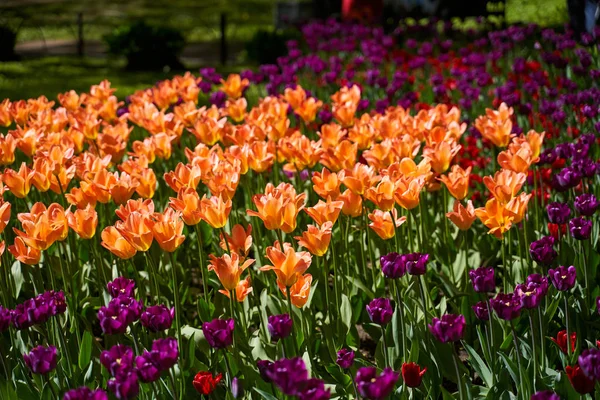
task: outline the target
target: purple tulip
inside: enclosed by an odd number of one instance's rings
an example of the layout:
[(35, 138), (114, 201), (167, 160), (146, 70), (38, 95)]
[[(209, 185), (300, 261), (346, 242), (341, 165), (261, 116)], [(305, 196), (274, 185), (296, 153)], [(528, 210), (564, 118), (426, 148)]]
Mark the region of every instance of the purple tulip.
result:
[(594, 195), (585, 193), (576, 197), (574, 204), (575, 208), (579, 214), (585, 216), (589, 216), (593, 215), (600, 206), (600, 203)]
[(259, 373), (261, 377), (266, 383), (270, 383), (272, 381), (271, 380), (268, 375), (267, 372), (271, 367), (274, 363), (268, 360), (258, 360), (257, 362), (257, 366)]
[(330, 394), (329, 390), (326, 390), (323, 381), (315, 378), (311, 378), (304, 383), (304, 387), (300, 393), (298, 393), (298, 400), (326, 400), (330, 399)]
[(29, 354), (24, 354), (23, 357), (25, 363), (32, 373), (37, 374), (46, 375), (57, 367), (57, 351), (56, 347), (52, 346), (45, 347), (40, 345), (32, 349)]
[(544, 390), (546, 391), (541, 391), (537, 392), (531, 396), (531, 400), (561, 400), (559, 395), (554, 392), (550, 390)]
[(369, 317), (374, 324), (384, 325), (390, 322), (394, 311), (390, 300), (386, 298), (376, 298), (371, 301), (366, 307)]
[(292, 396), (298, 394), (303, 389), (304, 385), (308, 378), (308, 373), (304, 361), (299, 357), (291, 359), (281, 359), (274, 362), (272, 364), (265, 372), (267, 376), (280, 390), (283, 394)]
[(499, 293), (496, 297), (490, 300), (491, 307), (492, 307), (498, 316), (500, 318), (504, 320), (511, 320), (517, 318), (520, 314), (522, 307), (521, 299), (517, 296), (512, 293), (507, 294)]
[(129, 374), (115, 378), (109, 379), (107, 386), (108, 388), (114, 395), (118, 400), (126, 400), (131, 399), (135, 397), (139, 394), (139, 384), (137, 376), (134, 372), (130, 372)]
[(539, 274), (535, 273), (537, 274), (531, 274), (526, 278), (526, 282), (527, 284), (531, 283), (535, 283), (539, 285), (542, 294), (544, 297), (547, 293), (549, 288), (548, 278), (546, 276)]
[(142, 355), (136, 357), (135, 362), (137, 375), (140, 380), (145, 383), (153, 382), (159, 379), (160, 375), (162, 371), (158, 363), (158, 357), (160, 357), (159, 352), (149, 352), (145, 350)]
[(85, 386), (76, 389), (72, 389), (66, 392), (63, 397), (63, 400), (108, 400), (108, 396), (104, 390), (100, 389), (92, 390)]
[(291, 334), (293, 326), (293, 321), (288, 314), (282, 314), (278, 315), (272, 315), (268, 317), (268, 330), (271, 336), (271, 338), (274, 342), (287, 338)]
[(174, 316), (174, 308), (169, 309), (163, 305), (158, 305), (147, 307), (142, 313), (140, 317), (141, 324), (145, 327), (150, 331), (155, 332), (163, 331), (170, 328), (172, 324)]
[(569, 290), (574, 287), (576, 279), (576, 268), (573, 266), (569, 266), (568, 268), (564, 266), (559, 266), (555, 269), (550, 269), (548, 272), (550, 280), (557, 290), (561, 291), (565, 291)]
[(534, 282), (530, 282), (528, 283), (520, 284), (515, 287), (514, 294), (520, 298), (523, 308), (530, 309), (537, 308), (540, 304), (544, 296), (544, 289), (538, 283)]
[(572, 188), (576, 187), (581, 181), (582, 175), (579, 171), (572, 167), (565, 167), (558, 173), (554, 175), (552, 182), (552, 186), (558, 191), (563, 192)]
[(551, 236), (546, 236), (531, 243), (530, 248), (530, 253), (533, 260), (542, 265), (551, 265), (554, 261), (558, 255), (553, 246), (556, 240)]
[(378, 376), (376, 367), (362, 367), (357, 372), (355, 379), (355, 383), (358, 391), (361, 396), (369, 400), (380, 400), (384, 399), (391, 394), (398, 379), (399, 373), (394, 371), (390, 368), (385, 368)]
[(406, 274), (406, 264), (403, 260), (403, 257), (399, 254), (395, 252), (390, 253), (380, 257), (380, 261), (383, 274), (386, 278), (395, 279), (400, 278)]
[(337, 356), (336, 363), (343, 369), (349, 369), (352, 365), (354, 361), (355, 355), (354, 351), (350, 350), (351, 349), (342, 348), (337, 352)]
[(590, 238), (592, 227), (592, 221), (585, 219), (581, 217), (570, 219), (569, 224), (569, 229), (572, 237), (578, 240), (586, 240)]
[(443, 343), (459, 341), (464, 335), (466, 325), (466, 321), (464, 315), (445, 314), (440, 318), (433, 318), (432, 323), (428, 325), (430, 331), (436, 339)]
[(571, 212), (570, 208), (569, 208), (568, 204), (556, 202), (552, 202), (547, 205), (546, 208), (550, 223), (561, 225), (567, 223), (569, 219)]
[(221, 108), (224, 106), (227, 99), (227, 95), (222, 91), (216, 91), (211, 94), (209, 98), (209, 102), (219, 108)]
[(600, 380), (600, 350), (595, 348), (585, 349), (581, 354), (578, 359), (578, 364), (587, 378), (594, 380)]
[(113, 345), (109, 350), (102, 351), (100, 355), (100, 362), (109, 372), (113, 377), (124, 376), (133, 371), (134, 365), (134, 353), (131, 347), (121, 344)]
[(6, 331), (10, 326), (11, 325), (12, 317), (12, 310), (5, 308), (2, 306), (0, 306), (0, 332)]
[(122, 309), (118, 304), (111, 301), (108, 306), (100, 307), (97, 316), (100, 322), (100, 326), (104, 334), (121, 334), (126, 332), (129, 323), (128, 318), (128, 313)]
[(161, 339), (156, 339), (152, 344), (152, 353), (157, 353), (158, 355), (155, 359), (159, 366), (161, 370), (166, 370), (172, 367), (177, 363), (177, 359), (179, 355), (178, 343), (176, 339), (172, 337), (168, 337)]
[(134, 281), (121, 276), (108, 283), (106, 288), (111, 297), (115, 298), (121, 296), (131, 297), (134, 295), (135, 283)]
[(66, 308), (66, 304), (64, 292), (47, 291), (33, 298), (26, 300), (22, 303), (17, 305), (11, 313), (11, 320), (16, 329), (25, 329), (34, 325), (43, 324), (51, 317), (65, 312)]
[(600, 315), (600, 296), (598, 296), (596, 300), (597, 310)]
[(226, 319), (215, 319), (208, 323), (204, 323), (202, 326), (202, 330), (211, 347), (219, 349), (231, 346), (233, 342), (234, 320), (232, 319), (224, 320)]
[(480, 301), (471, 307), (478, 319), (486, 321), (489, 320), (489, 310), (488, 310), (486, 302), (482, 301)]
[(424, 275), (426, 271), (426, 266), (429, 259), (429, 254), (415, 253), (411, 253), (402, 255), (402, 261), (406, 267), (406, 271), (411, 275)]
[(469, 271), (469, 276), (471, 280), (475, 292), (481, 293), (494, 292), (496, 286), (495, 284), (494, 267), (481, 267), (476, 269)]

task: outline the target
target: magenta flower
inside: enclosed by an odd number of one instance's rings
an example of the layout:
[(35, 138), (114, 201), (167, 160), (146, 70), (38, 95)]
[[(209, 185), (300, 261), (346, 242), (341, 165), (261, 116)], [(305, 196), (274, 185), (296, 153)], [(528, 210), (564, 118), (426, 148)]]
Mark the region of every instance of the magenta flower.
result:
[(584, 350), (578, 359), (578, 363), (587, 378), (594, 380), (600, 380), (600, 350), (594, 348)]
[(111, 297), (115, 298), (120, 296), (133, 297), (134, 293), (135, 286), (135, 282), (133, 280), (122, 277), (118, 277), (112, 281), (107, 283), (107, 290)]
[(24, 354), (23, 357), (26, 366), (30, 369), (32, 373), (37, 374), (46, 375), (57, 367), (57, 349), (53, 346), (41, 346), (41, 345), (32, 349), (29, 354)]
[(308, 379), (308, 373), (304, 361), (299, 357), (291, 359), (281, 359), (274, 362), (272, 364), (265, 372), (267, 376), (280, 390), (284, 394), (289, 396), (298, 395), (304, 387), (305, 383)]
[(480, 301), (471, 307), (478, 319), (486, 321), (489, 320), (489, 310), (488, 310), (486, 302), (482, 301)]
[(521, 299), (517, 296), (512, 293), (507, 294), (499, 293), (495, 298), (490, 300), (491, 307), (492, 307), (498, 316), (500, 318), (504, 320), (511, 320), (517, 318), (520, 314), (522, 307)]
[(118, 400), (127, 400), (132, 399), (139, 394), (139, 384), (137, 376), (135, 372), (130, 372), (129, 374), (110, 379), (107, 384), (109, 391), (111, 391)]
[(375, 298), (365, 307), (371, 320), (374, 324), (384, 325), (390, 322), (394, 311), (390, 300), (386, 298)]
[(170, 309), (163, 305), (156, 305), (148, 307), (141, 313), (140, 320), (142, 325), (152, 332), (156, 332), (163, 331), (170, 328), (172, 324), (174, 316), (174, 308)]
[(85, 386), (76, 389), (72, 389), (68, 391), (64, 394), (63, 400), (108, 400), (108, 396), (104, 390), (100, 389), (92, 390)]
[(600, 203), (594, 195), (589, 193), (585, 193), (576, 197), (574, 204), (575, 208), (580, 215), (587, 216), (592, 216), (600, 206)]
[(445, 314), (440, 318), (433, 318), (432, 323), (428, 325), (430, 331), (437, 340), (443, 343), (453, 342), (461, 340), (464, 335), (466, 325), (466, 321), (464, 315)]
[(576, 280), (576, 268), (573, 266), (569, 266), (568, 268), (564, 266), (560, 266), (555, 269), (551, 269), (548, 271), (550, 280), (557, 290), (561, 291), (565, 291), (569, 290), (574, 287)]
[(494, 267), (481, 267), (476, 269), (469, 271), (469, 276), (473, 286), (475, 292), (482, 293), (493, 292), (496, 286), (495, 284)]
[(268, 330), (271, 336), (271, 338), (274, 342), (287, 338), (291, 334), (293, 326), (293, 321), (288, 314), (282, 314), (278, 315), (272, 315), (268, 317)]
[(403, 256), (395, 252), (390, 253), (380, 257), (380, 261), (383, 274), (386, 278), (395, 279), (400, 278), (406, 274), (406, 264), (403, 259)]
[(568, 222), (571, 212), (570, 208), (569, 208), (568, 204), (556, 202), (552, 202), (547, 205), (546, 208), (549, 220), (551, 223), (560, 225)]
[(208, 323), (204, 323), (202, 326), (202, 330), (211, 347), (219, 349), (231, 346), (233, 342), (234, 320), (232, 319), (224, 320), (226, 319), (215, 319)]
[(554, 261), (558, 255), (553, 247), (555, 243), (555, 239), (551, 236), (546, 236), (531, 243), (530, 246), (530, 254), (533, 260), (542, 265), (551, 265)]
[(134, 365), (134, 353), (131, 347), (121, 344), (113, 345), (109, 350), (102, 351), (100, 355), (100, 362), (109, 372), (113, 377), (126, 375), (133, 371)]
[(577, 217), (569, 221), (569, 229), (572, 237), (578, 240), (586, 240), (590, 238), (592, 227), (592, 221), (585, 219), (581, 217)]
[(390, 368), (384, 369), (378, 376), (376, 367), (362, 367), (357, 372), (355, 379), (356, 386), (358, 391), (361, 396), (369, 400), (380, 400), (384, 399), (391, 394), (399, 377), (399, 373), (394, 371)]
[(343, 369), (349, 369), (352, 365), (354, 361), (355, 355), (354, 351), (351, 350), (346, 348), (342, 348), (337, 352), (337, 356), (336, 363)]

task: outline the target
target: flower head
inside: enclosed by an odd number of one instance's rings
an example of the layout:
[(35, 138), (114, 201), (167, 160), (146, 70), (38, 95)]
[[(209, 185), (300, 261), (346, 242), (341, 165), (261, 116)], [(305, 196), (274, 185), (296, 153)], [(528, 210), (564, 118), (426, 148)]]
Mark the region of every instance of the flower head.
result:
[(574, 287), (576, 280), (576, 268), (573, 266), (566, 267), (564, 266), (560, 266), (555, 269), (550, 269), (548, 272), (550, 280), (557, 290), (561, 291), (565, 291), (569, 290)]
[(207, 396), (211, 394), (216, 388), (219, 383), (224, 376), (220, 373), (214, 376), (211, 372), (207, 371), (199, 371), (195, 376), (192, 383), (197, 392), (201, 394)]
[(137, 375), (135, 372), (131, 372), (126, 375), (113, 378), (108, 381), (107, 386), (108, 388), (114, 395), (118, 400), (127, 400), (132, 399), (139, 394), (139, 383)]
[(134, 293), (135, 286), (135, 282), (133, 280), (122, 277), (118, 277), (107, 284), (107, 290), (113, 299), (120, 296), (132, 297)]
[(485, 321), (489, 320), (489, 310), (488, 310), (486, 302), (482, 301), (478, 301), (474, 306), (473, 304), (472, 309), (478, 319)]
[(351, 350), (346, 348), (342, 348), (337, 352), (337, 356), (336, 363), (343, 369), (349, 369), (352, 365), (354, 361), (355, 355), (354, 351)]
[(394, 311), (390, 299), (384, 298), (376, 298), (371, 301), (366, 307), (366, 309), (372, 322), (380, 325), (384, 325), (390, 322)]
[[(559, 348), (564, 354), (568, 354), (567, 333), (566, 329), (558, 332), (556, 338), (550, 338)], [(570, 333), (569, 338), (571, 350), (571, 353), (574, 353), (576, 345), (577, 333), (574, 331)]]
[(559, 395), (554, 392), (550, 390), (544, 390), (546, 391), (541, 391), (537, 392), (531, 396), (531, 400), (561, 400)]
[(592, 229), (592, 220), (587, 220), (581, 217), (570, 219), (569, 224), (569, 229), (572, 237), (578, 240), (586, 240), (590, 238)]
[(84, 386), (79, 388), (70, 390), (65, 393), (62, 400), (108, 400), (108, 396), (105, 391), (101, 389), (92, 390), (89, 388)]
[(432, 323), (428, 325), (430, 331), (436, 339), (443, 343), (454, 342), (462, 339), (466, 325), (465, 317), (462, 315), (447, 314), (439, 318), (433, 318)]
[(214, 319), (213, 321), (204, 323), (202, 326), (202, 330), (211, 347), (219, 349), (228, 347), (232, 345), (233, 341), (234, 320), (232, 319), (224, 320), (226, 319)]
[(498, 317), (504, 320), (511, 320), (517, 318), (520, 314), (522, 307), (522, 305), (520, 297), (511, 293), (507, 294), (499, 293), (496, 297), (490, 300), (491, 305)]
[(394, 371), (390, 368), (384, 369), (378, 376), (376, 367), (362, 367), (357, 372), (355, 379), (357, 389), (360, 395), (369, 400), (380, 400), (384, 399), (391, 394), (398, 379), (399, 373)]
[(409, 363), (403, 363), (401, 370), (403, 382), (409, 387), (414, 388), (421, 386), (422, 379), (428, 368), (421, 369), (419, 365), (413, 362)]
[(30, 369), (32, 373), (37, 374), (46, 375), (57, 367), (57, 349), (53, 346), (41, 346), (41, 345), (32, 349), (29, 354), (24, 354), (23, 357), (26, 366)]
[(406, 271), (406, 264), (403, 260), (403, 257), (399, 254), (395, 252), (391, 252), (386, 255), (381, 256), (380, 261), (383, 274), (387, 278), (395, 279), (400, 278), (405, 275)]
[(554, 248), (555, 239), (551, 236), (546, 236), (531, 243), (529, 251), (533, 260), (542, 265), (551, 265), (554, 261), (558, 255)]
[(300, 393), (308, 379), (308, 373), (304, 361), (299, 357), (291, 359), (280, 359), (272, 363), (272, 364), (265, 372), (268, 378), (280, 389), (283, 394), (292, 396)]
[(572, 368), (571, 366), (566, 366), (565, 371), (570, 382), (576, 392), (582, 395), (593, 392), (595, 385), (595, 381), (587, 377), (583, 372), (579, 365), (575, 364)]
[(469, 277), (474, 288), (475, 292), (482, 293), (492, 292), (495, 291), (496, 286), (495, 284), (494, 267), (481, 267), (476, 269), (469, 271)]
[(276, 342), (289, 336), (293, 328), (293, 321), (288, 314), (282, 314), (278, 315), (272, 315), (268, 317), (268, 329), (272, 340)]
[(546, 208), (548, 216), (550, 222), (556, 224), (564, 224), (568, 222), (571, 212), (571, 211), (567, 203), (552, 202), (547, 205)]
[(600, 380), (600, 350), (593, 348), (584, 350), (578, 359), (578, 365), (580, 366), (586, 377), (592, 380)]
[(174, 316), (174, 308), (170, 309), (163, 305), (148, 306), (142, 313), (140, 319), (142, 325), (152, 332), (156, 332), (163, 331), (170, 328), (172, 324)]
[(132, 348), (122, 344), (118, 344), (113, 346), (108, 350), (101, 351), (100, 360), (101, 363), (109, 372), (113, 377), (120, 376), (124, 376), (133, 371), (134, 365), (134, 353)]
[(475, 211), (474, 207), (471, 200), (467, 200), (467, 206), (465, 207), (458, 200), (454, 202), (453, 211), (446, 213), (446, 217), (455, 225), (461, 230), (465, 231), (469, 229), (472, 225), (476, 218)]

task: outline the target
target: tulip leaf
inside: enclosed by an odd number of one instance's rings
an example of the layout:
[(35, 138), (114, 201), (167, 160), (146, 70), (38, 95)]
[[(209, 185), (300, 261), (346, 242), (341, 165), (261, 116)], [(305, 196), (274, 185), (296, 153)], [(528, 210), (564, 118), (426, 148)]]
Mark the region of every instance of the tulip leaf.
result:
[(376, 297), (374, 292), (366, 286), (363, 282), (356, 278), (349, 275), (347, 275), (348, 280), (354, 285), (363, 291), (371, 299)]
[(499, 354), (503, 361), (511, 377), (515, 383), (516, 386), (519, 387), (519, 374), (518, 369), (514, 362), (507, 357), (505, 353), (501, 352)]
[(276, 400), (278, 399), (274, 396), (257, 388), (253, 388), (254, 392), (255, 391), (262, 396), (263, 399), (270, 400)]
[(344, 333), (344, 337), (347, 334), (350, 328), (352, 319), (352, 307), (348, 298), (345, 294), (341, 294), (341, 305), (340, 314), (342, 322), (346, 329)]
[[(13, 277), (15, 285), (15, 290), (14, 297), (18, 299), (21, 289), (21, 288), (24, 282), (24, 277), (22, 271), (21, 264), (19, 261), (15, 261), (12, 266), (11, 269), (11, 273)], [(36, 268), (35, 266), (31, 268)]]
[(475, 370), (480, 376), (485, 383), (487, 387), (492, 387), (492, 374), (488, 367), (479, 355), (471, 346), (466, 343), (463, 343), (465, 349), (469, 355), (469, 361)]
[(88, 365), (91, 359), (92, 347), (93, 338), (89, 330), (84, 332), (81, 343), (81, 347), (79, 351), (78, 364), (80, 369), (85, 369)]

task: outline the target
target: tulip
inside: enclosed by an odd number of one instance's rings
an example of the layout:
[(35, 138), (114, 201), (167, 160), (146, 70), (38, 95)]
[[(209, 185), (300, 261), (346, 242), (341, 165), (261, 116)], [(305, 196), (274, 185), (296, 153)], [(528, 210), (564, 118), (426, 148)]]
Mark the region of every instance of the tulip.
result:
[(302, 389), (297, 395), (299, 400), (326, 400), (330, 399), (330, 393), (327, 389), (326, 391), (323, 380), (312, 378), (305, 381)]
[(203, 333), (211, 347), (218, 349), (226, 348), (233, 344), (234, 319), (224, 320), (226, 319), (215, 319), (210, 322), (205, 322), (202, 326)]
[(277, 276), (277, 281), (282, 285), (280, 286), (290, 287), (295, 284), (299, 276), (303, 274), (310, 267), (312, 260), (310, 253), (306, 252), (295, 252), (291, 245), (288, 243), (283, 243), (283, 253), (279, 248), (279, 242), (275, 242), (275, 246), (268, 247), (266, 251), (267, 257), (274, 265), (267, 265), (260, 268), (261, 271), (274, 270)]
[(592, 216), (600, 206), (600, 203), (594, 195), (589, 193), (585, 193), (576, 197), (574, 204), (575, 208), (580, 215), (585, 216)]
[(6, 169), (3, 175), (2, 180), (14, 196), (21, 199), (27, 197), (31, 188), (32, 180), (35, 174), (35, 171), (29, 169), (24, 161), (20, 167), (19, 171), (17, 173), (11, 169)]
[(291, 334), (293, 326), (293, 321), (288, 314), (282, 314), (280, 315), (272, 315), (268, 317), (268, 330), (271, 336), (271, 339), (276, 342), (281, 339), (285, 339)]
[(344, 203), (341, 201), (332, 201), (331, 198), (327, 198), (327, 202), (324, 202), (321, 200), (313, 207), (304, 208), (304, 211), (320, 226), (328, 222), (335, 224), (342, 209)]
[(570, 342), (571, 352), (572, 353), (576, 352), (575, 351), (577, 335), (576, 332), (570, 332), (568, 340), (567, 339), (567, 330), (562, 330), (557, 333), (556, 338), (550, 338), (559, 348), (564, 354), (568, 354), (568, 347), (567, 342)]
[[(246, 257), (252, 245), (253, 241), (251, 234), (252, 230), (252, 224), (248, 225), (247, 229), (244, 229), (242, 225), (236, 224), (232, 229), (231, 235), (224, 233), (225, 237), (221, 234), (219, 246), (225, 251), (229, 248), (231, 252), (237, 253), (242, 258)], [(224, 243), (226, 239), (227, 243)]]
[(552, 248), (556, 240), (551, 236), (546, 236), (541, 239), (533, 242), (532, 242), (530, 246), (530, 253), (533, 260), (542, 265), (551, 265), (554, 261), (558, 255), (556, 251)]
[[(310, 294), (310, 290), (312, 282), (312, 274), (306, 274), (298, 276), (297, 280), (289, 289), (291, 300), (291, 304), (298, 308), (302, 308), (308, 300)], [(278, 286), (282, 293), (287, 299), (287, 288), (279, 281), (277, 281)]]
[(137, 251), (114, 226), (108, 226), (103, 230), (101, 234), (102, 240), (101, 245), (112, 253), (116, 256), (124, 260), (131, 258), (135, 255)]
[(301, 358), (297, 357), (292, 359), (280, 359), (272, 363), (272, 365), (264, 371), (269, 380), (278, 387), (283, 394), (290, 396), (296, 395), (301, 392), (308, 378), (308, 372), (304, 362)]
[(526, 279), (526, 283), (529, 284), (529, 283), (533, 283), (537, 284), (541, 292), (541, 295), (544, 296), (547, 294), (549, 286), (548, 279), (546, 276), (539, 274), (530, 274)]
[(98, 221), (98, 216), (96, 211), (88, 204), (85, 209), (77, 209), (74, 213), (68, 210), (66, 214), (69, 227), (75, 231), (82, 239), (91, 239), (95, 234)]
[(550, 280), (557, 290), (561, 291), (565, 291), (569, 290), (574, 287), (576, 279), (576, 268), (573, 266), (566, 267), (564, 266), (560, 266), (555, 269), (550, 269), (548, 272)]
[(70, 390), (65, 393), (62, 400), (108, 400), (108, 396), (104, 390), (100, 389), (92, 390), (84, 386), (79, 388)]
[(515, 287), (514, 294), (520, 298), (523, 308), (530, 309), (537, 308), (540, 304), (544, 296), (543, 289), (540, 285), (534, 282), (530, 282), (532, 283), (520, 284)]
[(432, 323), (428, 325), (430, 331), (436, 339), (443, 343), (454, 342), (462, 339), (466, 325), (465, 317), (461, 315), (446, 314), (439, 318), (433, 318)]
[(100, 362), (109, 372), (113, 377), (126, 375), (134, 369), (134, 354), (131, 348), (122, 344), (112, 346), (109, 350), (102, 351), (100, 355)]
[(41, 251), (35, 248), (27, 246), (24, 240), (20, 237), (16, 237), (14, 244), (8, 247), (9, 252), (18, 260), (23, 263), (29, 265), (33, 265), (38, 264), (41, 258)]
[(487, 303), (483, 301), (479, 301), (474, 305), (472, 306), (472, 310), (473, 310), (477, 318), (480, 320), (486, 321), (489, 320), (489, 311), (487, 307)]
[(169, 309), (163, 305), (158, 305), (147, 307), (142, 313), (140, 317), (141, 324), (145, 327), (152, 332), (157, 332), (166, 330), (170, 328), (172, 324), (174, 316), (174, 308)]
[(10, 327), (12, 319), (12, 311), (0, 305), (0, 332), (4, 332), (5, 331)]
[(160, 370), (166, 370), (174, 366), (177, 362), (179, 354), (178, 343), (176, 339), (171, 337), (166, 337), (168, 338), (156, 339), (152, 344), (152, 348), (151, 353), (156, 354), (154, 358), (155, 361), (159, 367)]
[(343, 369), (348, 369), (353, 365), (355, 356), (355, 352), (346, 348), (342, 348), (337, 352), (337, 356), (336, 363), (338, 365)]
[(569, 208), (568, 204), (561, 203), (557, 202), (552, 202), (547, 205), (546, 208), (549, 220), (551, 223), (560, 225), (564, 224), (568, 222), (571, 211)]
[(369, 317), (373, 323), (381, 325), (385, 325), (391, 321), (392, 317), (394, 311), (390, 300), (386, 298), (376, 298), (371, 301), (366, 307), (367, 312), (369, 315)]
[(458, 203), (466, 197), (468, 192), (469, 184), (469, 176), (471, 171), (471, 167), (469, 167), (465, 170), (458, 165), (453, 165), (451, 171), (446, 175), (442, 175), (440, 179), (446, 186), (451, 195), (458, 201), (454, 203)]
[(405, 264), (407, 272), (411, 275), (424, 275), (426, 272), (426, 266), (429, 259), (429, 254), (417, 253), (403, 254), (401, 262)]
[(383, 274), (386, 278), (395, 279), (400, 278), (405, 275), (406, 271), (406, 264), (403, 260), (403, 256), (395, 252), (392, 252), (380, 257), (380, 261)]
[(328, 249), (330, 243), (332, 231), (332, 222), (327, 221), (319, 227), (312, 225), (308, 225), (306, 231), (301, 234), (303, 235), (294, 237), (298, 242), (299, 245), (306, 248), (310, 253), (318, 257), (325, 255)]
[(572, 237), (578, 240), (585, 240), (589, 239), (591, 235), (592, 225), (592, 221), (583, 219), (582, 217), (577, 217), (569, 221), (569, 229)]
[(546, 391), (541, 391), (537, 392), (531, 396), (531, 400), (561, 400), (560, 396), (554, 392), (550, 390), (544, 390)]
[(592, 393), (594, 391), (595, 383), (594, 379), (589, 379), (583, 372), (579, 365), (572, 366), (566, 366), (565, 370), (568, 378), (571, 384), (577, 393), (584, 395), (588, 393)]
[(373, 212), (368, 214), (368, 218), (372, 221), (369, 226), (378, 236), (384, 240), (387, 240), (395, 236), (396, 228), (401, 226), (407, 219), (406, 217), (402, 217), (398, 218), (396, 209), (391, 210), (393, 216), (388, 212), (376, 209)]
[(46, 375), (57, 367), (57, 351), (56, 347), (52, 346), (45, 347), (40, 345), (32, 349), (29, 354), (24, 354), (23, 357), (26, 366), (30, 369), (32, 373), (37, 374)]
[(578, 359), (578, 364), (585, 375), (588, 379), (593, 380), (600, 380), (600, 350), (592, 348), (591, 349), (587, 349), (582, 352)]
[(507, 294), (499, 293), (496, 297), (490, 300), (491, 305), (498, 317), (504, 320), (511, 320), (517, 318), (520, 314), (522, 307), (521, 299), (517, 296), (511, 293)]
[(378, 376), (376, 367), (362, 367), (357, 372), (355, 379), (357, 389), (360, 395), (369, 400), (380, 400), (384, 399), (391, 394), (400, 374), (389, 368), (384, 369)]
[(408, 387), (415, 388), (420, 386), (422, 382), (422, 378), (428, 369), (426, 368), (421, 369), (419, 365), (413, 362), (408, 363), (403, 363), (401, 370), (402, 376), (403, 381)]
[(453, 211), (446, 213), (446, 217), (455, 225), (461, 230), (465, 231), (469, 229), (472, 225), (476, 218), (475, 211), (471, 200), (468, 199), (466, 209), (458, 200), (454, 202)]
[(494, 271), (494, 267), (482, 267), (469, 271), (469, 275), (475, 292), (481, 293), (494, 292), (496, 287), (495, 282)]
[(154, 382), (160, 378), (161, 371), (158, 365), (154, 360), (158, 354), (156, 353), (151, 353), (145, 350), (142, 355), (136, 357), (135, 362), (136, 370), (138, 377), (142, 382), (147, 383)]
[(133, 280), (122, 277), (118, 277), (107, 284), (107, 290), (113, 299), (120, 296), (132, 297), (134, 295), (135, 283)]
[(216, 229), (222, 228), (226, 225), (228, 217), (232, 207), (232, 203), (230, 199), (225, 199), (220, 195), (218, 196), (212, 196), (209, 198), (203, 197), (200, 203), (200, 215), (203, 220), (212, 227)]
[(139, 391), (139, 384), (137, 376), (134, 372), (130, 372), (130, 373), (124, 376), (119, 377), (110, 379), (107, 384), (109, 391), (119, 400), (127, 400), (132, 399), (138, 395)]
[(136, 211), (134, 211), (128, 215), (125, 221), (117, 221), (114, 227), (121, 235), (135, 250), (144, 252), (148, 250), (152, 243), (154, 236), (153, 237), (152, 227), (154, 223), (149, 216)]
[(197, 392), (203, 395), (208, 396), (214, 391), (219, 383), (224, 376), (220, 373), (214, 376), (211, 372), (205, 371), (199, 371), (195, 376), (192, 383)]
[(185, 239), (185, 235), (182, 235), (184, 224), (179, 213), (169, 208), (162, 214), (155, 214), (156, 221), (151, 225), (154, 238), (161, 248), (163, 250), (172, 253), (182, 244)]
[(213, 254), (209, 255), (210, 261), (208, 268), (209, 271), (214, 271), (225, 289), (221, 291), (229, 297), (229, 291), (236, 289), (240, 281), (241, 273), (253, 264), (255, 260), (251, 259), (244, 260), (244, 264), (240, 265), (240, 256), (236, 253), (232, 253), (231, 255), (225, 254), (220, 257), (215, 257)]
[(259, 373), (261, 377), (266, 383), (270, 383), (272, 381), (271, 380), (267, 374), (267, 372), (271, 367), (274, 363), (268, 360), (258, 360), (257, 363), (257, 367), (259, 371)]

